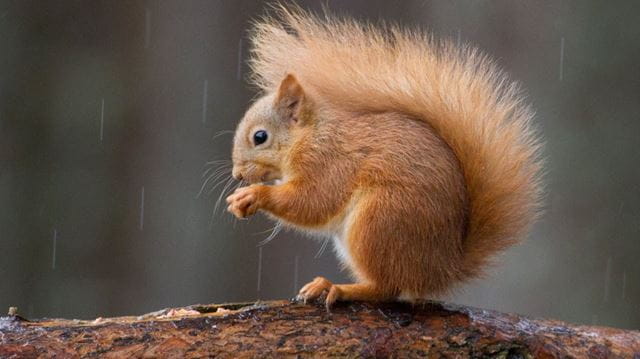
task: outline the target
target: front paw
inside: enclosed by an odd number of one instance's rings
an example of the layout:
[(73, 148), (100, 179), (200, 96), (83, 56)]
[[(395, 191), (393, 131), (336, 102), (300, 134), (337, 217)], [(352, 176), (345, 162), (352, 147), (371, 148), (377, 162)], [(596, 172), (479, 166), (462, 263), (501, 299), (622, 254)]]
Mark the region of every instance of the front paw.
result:
[(259, 208), (259, 195), (258, 186), (254, 185), (253, 186), (243, 187), (234, 191), (234, 193), (227, 197), (226, 202), (229, 204), (227, 210), (233, 214), (238, 218), (245, 218), (256, 213)]

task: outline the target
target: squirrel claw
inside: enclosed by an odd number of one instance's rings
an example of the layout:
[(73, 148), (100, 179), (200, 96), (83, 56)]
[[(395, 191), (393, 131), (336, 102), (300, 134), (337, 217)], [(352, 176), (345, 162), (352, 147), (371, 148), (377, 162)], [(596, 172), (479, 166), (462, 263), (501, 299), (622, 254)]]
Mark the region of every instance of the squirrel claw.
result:
[(327, 296), (325, 300), (325, 304), (327, 312), (330, 313), (331, 308), (340, 297), (341, 293), (341, 292), (338, 286), (334, 285), (332, 285), (328, 292)]
[[(317, 277), (313, 280), (302, 287), (297, 297), (302, 300), (305, 304), (309, 301), (315, 300), (321, 296), (325, 291), (330, 293), (335, 286), (328, 280), (322, 277)], [(334, 303), (337, 298), (332, 298), (332, 300), (326, 300), (327, 307), (329, 307)], [(326, 297), (329, 299), (329, 296)]]

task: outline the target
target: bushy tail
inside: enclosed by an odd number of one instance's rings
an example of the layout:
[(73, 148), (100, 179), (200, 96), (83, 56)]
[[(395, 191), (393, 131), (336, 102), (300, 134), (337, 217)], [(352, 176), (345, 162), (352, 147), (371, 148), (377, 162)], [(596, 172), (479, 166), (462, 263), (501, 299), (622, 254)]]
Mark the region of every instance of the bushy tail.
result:
[(422, 32), (404, 30), (396, 26), (377, 27), (327, 15), (320, 17), (298, 9), (289, 10), (277, 6), (276, 17), (267, 17), (257, 22), (252, 36), (253, 50), (251, 61), (254, 83), (267, 92), (274, 91), (286, 73), (291, 73), (325, 105), (356, 111), (394, 111), (404, 113), (428, 122), (450, 146), (457, 156), (463, 169), (470, 201), (469, 224), (464, 246), (465, 256), (464, 276), (476, 276), (492, 255), (517, 241), (536, 218), (540, 207), (541, 189), (540, 181), (541, 163), (538, 155), (540, 143), (531, 127), (532, 111), (523, 101), (516, 84), (512, 82), (483, 54), (470, 46), (458, 46), (448, 41), (438, 41)]

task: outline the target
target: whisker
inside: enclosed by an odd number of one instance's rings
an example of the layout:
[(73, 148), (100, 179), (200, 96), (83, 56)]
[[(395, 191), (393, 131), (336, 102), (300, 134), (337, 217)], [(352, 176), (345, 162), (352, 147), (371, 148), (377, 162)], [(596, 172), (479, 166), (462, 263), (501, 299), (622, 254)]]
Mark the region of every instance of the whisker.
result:
[(205, 163), (205, 166), (209, 165), (225, 163), (229, 163), (233, 162), (229, 159), (220, 159), (218, 160), (212, 160)]
[(253, 234), (255, 235), (259, 235), (266, 234), (271, 232), (276, 228), (277, 224), (275, 226), (270, 228), (263, 231), (260, 231)]
[(235, 132), (236, 131), (228, 130), (222, 130), (215, 134), (212, 138), (212, 140), (223, 135), (230, 134), (234, 134)]
[(234, 191), (241, 187), (244, 183), (244, 181), (242, 180), (240, 180), (233, 189), (233, 191)]
[[(217, 174), (215, 173), (208, 177), (202, 186), (196, 197), (197, 198), (199, 198), (202, 194), (205, 188), (209, 182), (213, 179), (214, 182), (218, 180), (220, 178), (229, 174), (225, 171), (219, 171), (221, 172)], [(222, 183), (222, 181), (217, 183), (208, 191), (209, 195), (216, 187)]]
[(231, 166), (233, 161), (229, 160), (218, 160), (216, 161), (212, 161), (206, 162), (203, 166), (203, 170), (209, 170), (212, 168), (217, 168), (225, 166)]
[(221, 178), (221, 180), (214, 185), (214, 186), (206, 193), (210, 195), (215, 189), (216, 188), (230, 179), (232, 179), (230, 175), (227, 172), (227, 176), (225, 179), (225, 173), (223, 173), (217, 176), (219, 177), (215, 179)]
[(214, 168), (228, 167), (232, 166), (232, 164), (229, 160), (229, 162), (209, 163), (205, 163), (207, 164), (203, 165), (203, 169), (204, 171), (208, 171)]
[(326, 249), (327, 245), (330, 240), (330, 238), (326, 238), (323, 242), (320, 249), (319, 250), (314, 257), (315, 258), (317, 259), (318, 258), (323, 254)]
[(231, 169), (230, 166), (231, 165), (223, 165), (216, 167), (212, 167), (204, 171), (204, 172), (201, 178), (203, 178), (207, 175), (213, 170), (213, 172), (214, 174), (219, 172), (222, 171), (227, 171)]
[(280, 232), (282, 230), (283, 226), (282, 222), (277, 222), (273, 229), (272, 230), (271, 234), (266, 238), (260, 242), (259, 242), (258, 246), (261, 247), (265, 245), (275, 238)]
[(220, 184), (225, 183), (216, 202), (213, 210), (211, 216), (210, 223), (210, 227), (212, 228), (214, 224), (214, 222), (215, 216), (221, 200), (222, 199), (227, 188), (232, 182), (233, 178), (229, 176), (225, 179), (223, 179), (215, 185), (209, 193), (215, 188), (219, 186)]
[(215, 205), (214, 210), (213, 212), (214, 216), (218, 209), (221, 201), (226, 192), (232, 184), (233, 183), (233, 179), (230, 175), (218, 198)]

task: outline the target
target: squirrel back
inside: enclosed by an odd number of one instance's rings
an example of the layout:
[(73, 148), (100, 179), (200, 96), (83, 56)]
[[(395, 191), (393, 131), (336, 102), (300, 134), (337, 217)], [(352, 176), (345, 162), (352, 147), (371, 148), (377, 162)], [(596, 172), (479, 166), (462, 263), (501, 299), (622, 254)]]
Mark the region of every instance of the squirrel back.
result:
[(265, 92), (273, 92), (279, 85), (284, 74), (293, 73), (306, 91), (312, 93), (317, 105), (355, 113), (397, 112), (427, 122), (448, 145), (460, 163), (469, 201), (467, 230), (463, 245), (462, 276), (468, 278), (478, 276), (494, 255), (519, 240), (538, 216), (541, 202), (541, 161), (539, 157), (540, 143), (532, 128), (533, 112), (524, 102), (518, 87), (484, 55), (472, 47), (456, 45), (448, 41), (438, 41), (421, 32), (403, 30), (394, 26), (379, 28), (333, 17), (320, 18), (298, 9), (292, 11), (279, 6), (277, 18), (267, 17), (257, 23), (252, 34), (253, 45), (251, 62), (254, 83)]

